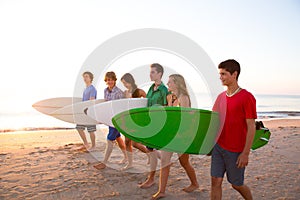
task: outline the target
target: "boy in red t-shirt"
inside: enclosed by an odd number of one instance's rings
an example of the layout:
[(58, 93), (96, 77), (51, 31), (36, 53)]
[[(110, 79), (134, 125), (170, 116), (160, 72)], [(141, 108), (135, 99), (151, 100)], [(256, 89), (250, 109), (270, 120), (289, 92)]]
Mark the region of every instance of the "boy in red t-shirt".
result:
[(213, 110), (219, 112), (222, 126), (221, 132), (217, 142), (212, 152), (211, 171), (211, 199), (222, 199), (222, 183), (225, 172), (229, 183), (231, 183), (232, 187), (236, 190), (246, 199), (252, 199), (252, 195), (250, 189), (244, 183), (244, 176), (245, 168), (248, 164), (250, 149), (254, 138), (255, 130), (255, 119), (257, 118), (256, 109), (256, 101), (253, 95), (246, 90), (239, 87), (238, 83), (238, 79), (240, 72), (240, 66), (238, 62), (234, 60), (226, 60), (218, 65), (221, 80), (223, 85), (227, 87), (227, 90), (219, 95), (214, 105)]

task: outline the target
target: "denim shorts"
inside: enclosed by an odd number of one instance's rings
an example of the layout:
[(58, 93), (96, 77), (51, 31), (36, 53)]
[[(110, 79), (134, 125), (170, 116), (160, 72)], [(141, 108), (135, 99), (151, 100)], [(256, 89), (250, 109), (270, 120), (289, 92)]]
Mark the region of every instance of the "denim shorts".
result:
[(227, 179), (230, 184), (237, 186), (242, 186), (244, 183), (244, 177), (245, 167), (243, 168), (238, 168), (236, 163), (239, 155), (241, 154), (239, 153), (228, 151), (224, 149), (217, 144), (216, 144), (214, 148), (213, 148), (211, 160), (211, 175), (212, 177), (223, 178), (226, 171), (226, 173)]
[(96, 130), (96, 125), (83, 125), (77, 124), (76, 127), (77, 130), (85, 130), (86, 127), (88, 129), (86, 130), (90, 133), (91, 132), (95, 132)]
[(107, 136), (107, 140), (113, 141), (120, 137), (121, 137), (120, 131), (119, 133), (118, 130), (116, 128), (112, 127), (109, 126), (109, 131)]

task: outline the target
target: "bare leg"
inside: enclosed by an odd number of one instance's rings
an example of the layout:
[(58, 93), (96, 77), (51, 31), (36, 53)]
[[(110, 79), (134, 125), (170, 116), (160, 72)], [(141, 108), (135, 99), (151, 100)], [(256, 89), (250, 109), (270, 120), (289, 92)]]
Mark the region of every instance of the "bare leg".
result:
[(133, 153), (132, 146), (132, 142), (129, 138), (125, 138), (125, 142), (126, 148), (128, 159), (128, 164), (122, 169), (125, 170), (131, 168), (132, 168), (133, 164)]
[(154, 179), (157, 166), (157, 153), (154, 151), (152, 151), (149, 153), (150, 157), (150, 171), (148, 177), (146, 181), (140, 185), (140, 188), (145, 189), (149, 188), (154, 185)]
[(124, 159), (119, 163), (125, 163), (127, 161), (127, 157), (126, 148), (125, 144), (122, 138), (120, 137), (119, 136), (116, 140), (118, 144), (119, 148), (120, 148), (124, 155)]
[(85, 147), (88, 148), (89, 147), (86, 137), (84, 130), (81, 130), (77, 129), (78, 132), (82, 140)]
[(157, 193), (152, 196), (152, 199), (154, 200), (162, 198), (166, 196), (165, 192), (169, 174), (171, 163), (170, 161), (173, 154), (174, 153), (170, 152), (161, 151), (161, 165), (162, 167), (160, 171), (159, 189)]
[(150, 151), (143, 145), (139, 143), (132, 141), (132, 146), (144, 153), (149, 153)]
[(105, 152), (105, 156), (103, 162), (103, 163), (107, 163), (109, 158), (110, 158), (113, 148), (114, 142), (109, 140), (107, 140), (107, 144)]
[(236, 190), (242, 195), (245, 200), (252, 200), (253, 198), (249, 187), (245, 185), (239, 186), (232, 185), (232, 187)]
[(223, 178), (213, 177), (211, 177), (211, 200), (221, 200), (222, 198), (222, 184)]
[(96, 165), (94, 167), (99, 170), (102, 169), (106, 168), (106, 163), (107, 163), (110, 156), (112, 152), (114, 143), (113, 141), (107, 140), (107, 143), (105, 151), (105, 156), (103, 161)]
[(199, 188), (199, 183), (198, 185), (196, 174), (194, 169), (190, 163), (189, 160), (189, 154), (181, 154), (183, 155), (179, 155), (179, 160), (181, 165), (185, 170), (191, 182), (191, 185), (189, 187), (182, 189), (186, 192), (191, 192)]
[(92, 145), (92, 147), (88, 150), (94, 150), (96, 146), (96, 141), (95, 132), (89, 132)]
[(139, 143), (132, 141), (132, 146), (144, 153), (146, 153), (146, 154), (148, 158), (147, 164), (150, 164), (150, 157), (149, 153), (150, 151), (146, 148), (147, 147)]

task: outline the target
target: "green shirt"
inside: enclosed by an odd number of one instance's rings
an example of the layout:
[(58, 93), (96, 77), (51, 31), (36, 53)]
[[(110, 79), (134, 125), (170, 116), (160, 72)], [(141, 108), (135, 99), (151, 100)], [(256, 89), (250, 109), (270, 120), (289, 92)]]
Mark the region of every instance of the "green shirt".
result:
[(152, 85), (149, 89), (146, 97), (148, 98), (148, 106), (158, 105), (162, 105), (163, 106), (167, 105), (167, 100), (168, 90), (166, 86), (162, 83), (161, 83), (157, 89), (157, 90), (154, 91), (154, 88), (155, 84), (152, 84)]

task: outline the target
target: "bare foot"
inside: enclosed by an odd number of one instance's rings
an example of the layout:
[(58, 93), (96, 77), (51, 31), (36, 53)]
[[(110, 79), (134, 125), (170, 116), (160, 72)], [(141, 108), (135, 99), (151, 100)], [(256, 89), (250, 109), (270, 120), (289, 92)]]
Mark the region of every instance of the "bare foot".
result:
[(191, 185), (188, 187), (183, 189), (183, 191), (187, 192), (188, 193), (192, 192), (198, 189), (199, 187), (199, 185)]
[(126, 166), (121, 169), (123, 171), (134, 167), (133, 166), (132, 164), (127, 164)]
[(145, 182), (138, 186), (142, 189), (147, 189), (153, 186), (154, 185), (154, 181), (152, 180), (147, 179)]
[(119, 161), (119, 164), (123, 164), (127, 162), (128, 161), (127, 158), (122, 159), (124, 160)]
[(151, 200), (156, 200), (166, 197), (166, 194), (164, 193), (158, 192), (152, 196)]
[(96, 147), (92, 147), (87, 150), (90, 152), (96, 151)]
[(101, 170), (106, 168), (106, 164), (103, 163), (99, 163), (99, 164), (92, 166), (98, 170)]
[(77, 150), (77, 151), (81, 151), (86, 152), (88, 150), (89, 146), (88, 145), (84, 145), (78, 149)]

